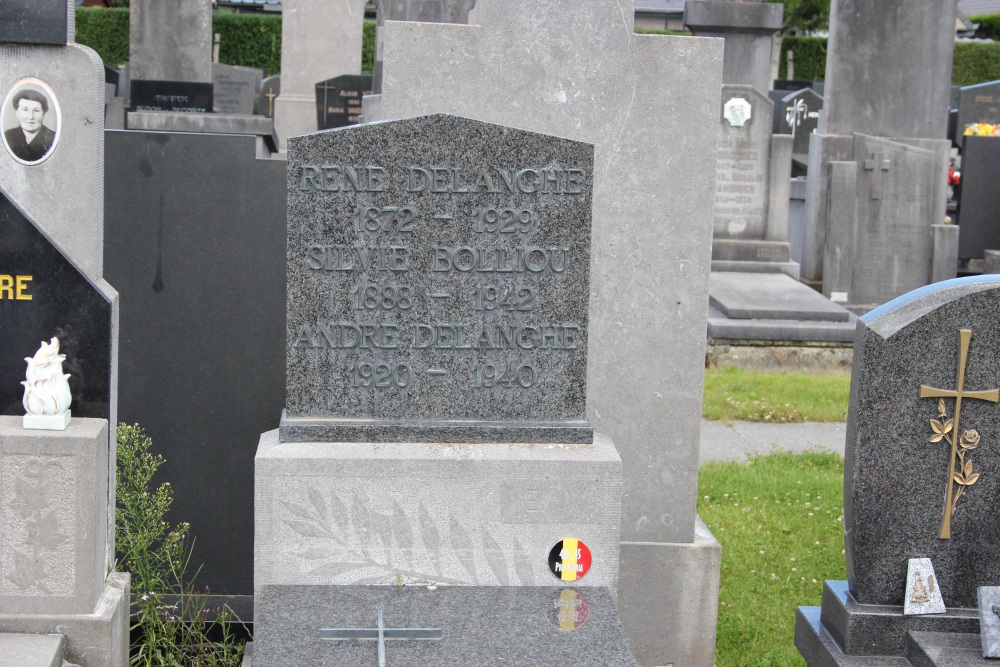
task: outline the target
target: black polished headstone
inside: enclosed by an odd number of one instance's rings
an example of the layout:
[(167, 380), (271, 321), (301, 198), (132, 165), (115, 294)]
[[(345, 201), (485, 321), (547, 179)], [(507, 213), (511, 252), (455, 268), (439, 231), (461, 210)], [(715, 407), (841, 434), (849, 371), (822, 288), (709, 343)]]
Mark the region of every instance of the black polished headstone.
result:
[(372, 83), (372, 75), (367, 74), (359, 75), (344, 75), (316, 84), (316, 96), (318, 129), (322, 130), (357, 124), (360, 118), (362, 97), (371, 93)]
[(772, 87), (772, 91), (781, 91), (792, 92), (806, 88), (812, 89), (818, 94), (822, 96), (824, 92), (825, 83), (822, 81), (796, 80), (775, 80)]
[(775, 102), (774, 113), (775, 123), (778, 133), (793, 135), (793, 155), (806, 155), (809, 151), (810, 135), (817, 130), (823, 105), (823, 98), (811, 89), (807, 88), (788, 94), (781, 98), (780, 102)]
[(209, 113), (213, 112), (213, 87), (212, 83), (145, 80), (132, 79), (129, 88), (129, 111), (156, 111)]
[(0, 3), (0, 42), (7, 42), (37, 44), (66, 44), (68, 36), (68, 4), (66, 0), (32, 0), (25, 2), (7, 0)]
[(105, 65), (104, 67), (105, 79), (105, 83), (113, 85), (115, 88), (115, 93), (117, 96), (121, 79), (121, 72)]
[(141, 424), (152, 438), (154, 449), (167, 458), (160, 474), (172, 484), (175, 494), (173, 516), (192, 523), (197, 562), (205, 564), (197, 582), (210, 586), (212, 593), (251, 594), (253, 581), (253, 460), (260, 433), (276, 428), (284, 402), (285, 248), (285, 161), (256, 159), (254, 136), (119, 131), (105, 132), (105, 277), (119, 292), (122, 311), (119, 357), (119, 422)]
[(321, 640), (320, 630), (328, 628), (375, 628), (378, 610), (382, 609), (385, 628), (440, 628), (441, 640), (395, 640), (386, 642), (386, 665), (439, 665), (453, 667), (477, 667), (481, 665), (605, 667), (631, 667), (637, 665), (609, 589), (596, 587), (516, 587), (442, 586), (432, 590), (422, 586), (263, 586), (255, 613), (254, 667), (329, 667), (378, 665), (376, 641)]
[(0, 193), (0, 342), (0, 379), (0, 414), (17, 416), (25, 413), (22, 403), (23, 389), (18, 381), (24, 378), (26, 367), (25, 357), (33, 356), (42, 341), (58, 336), (61, 353), (67, 355), (62, 369), (71, 375), (69, 382), (73, 397), (71, 411), (74, 417), (109, 418), (111, 340), (113, 327), (111, 303), (32, 223), (17, 206)]
[(962, 181), (960, 197), (961, 222), (959, 240), (959, 259), (982, 259), (986, 249), (1000, 249), (1000, 226), (997, 222), (1000, 215), (996, 194), (996, 188), (1000, 175), (1000, 139), (993, 137), (964, 136), (964, 148), (962, 158)]
[(964, 133), (966, 128), (969, 124), (986, 122), (995, 124), (1000, 123), (1000, 80), (970, 86), (962, 87), (960, 94), (959, 109), (956, 132), (961, 137)]

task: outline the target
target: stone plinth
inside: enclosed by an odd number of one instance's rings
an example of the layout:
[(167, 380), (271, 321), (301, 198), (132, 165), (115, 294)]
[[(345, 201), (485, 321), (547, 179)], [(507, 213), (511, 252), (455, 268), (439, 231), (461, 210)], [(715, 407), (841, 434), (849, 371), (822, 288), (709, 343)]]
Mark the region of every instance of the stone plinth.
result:
[(723, 76), (723, 83), (751, 85), (763, 93), (771, 89), (770, 77), (772, 37), (782, 27), (783, 7), (780, 3), (764, 3), (757, 0), (742, 1), (718, 0), (687, 0), (684, 4), (684, 23), (696, 36), (711, 37), (721, 37), (725, 39), (725, 54)]
[(555, 445), (499, 443), (281, 443), (276, 430), (262, 434), (255, 461), (255, 596), (259, 605), (264, 588), (271, 585), (431, 584), (497, 586), (545, 586), (559, 583), (546, 564), (550, 549), (560, 540), (573, 537), (585, 542), (591, 551), (593, 566), (574, 586), (617, 586), (621, 480), (621, 462), (611, 440), (597, 435), (593, 444)]
[(211, 114), (197, 114), (178, 112), (127, 112), (127, 124), (129, 130), (184, 132), (223, 134), (250, 134), (260, 136), (270, 136), (273, 130), (273, 120), (261, 115), (215, 113)]

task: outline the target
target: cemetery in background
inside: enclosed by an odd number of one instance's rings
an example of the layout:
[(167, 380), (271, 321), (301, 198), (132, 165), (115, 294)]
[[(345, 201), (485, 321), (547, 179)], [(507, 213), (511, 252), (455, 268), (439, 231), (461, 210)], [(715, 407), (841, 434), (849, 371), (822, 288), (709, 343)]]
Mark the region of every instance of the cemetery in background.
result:
[[(794, 641), (809, 665), (948, 665), (949, 650), (963, 651), (963, 665), (1000, 650), (988, 645), (1000, 619), (984, 602), (1000, 596), (991, 499), (998, 497), (1000, 226), (992, 214), (1000, 165), (1000, 44), (955, 39), (971, 29), (954, 0), (832, 0), (827, 37), (785, 35), (784, 5), (756, 0), (394, 0), (366, 19), (366, 0), (282, 0), (282, 15), (216, 11), (208, 0), (132, 0), (130, 9), (75, 8), (73, 0), (0, 4), (0, 665), (7, 649), (83, 666), (125, 667), (131, 614), (174, 620), (161, 591), (129, 590), (129, 575), (115, 571), (116, 425), (138, 423), (166, 460), (144, 460), (148, 476), (171, 481), (144, 516), (191, 521), (163, 535), (167, 559), (204, 563), (197, 580), (211, 591), (197, 606), (252, 621), (256, 638), (244, 665), (356, 665), (388, 652), (388, 663), (709, 666), (715, 661), (722, 537), (697, 516), (704, 364), (767, 357), (773, 364), (838, 364), (854, 353), (845, 461), (845, 581), (825, 582), (821, 607), (800, 609)], [(635, 30), (638, 15), (687, 30)], [(139, 460), (148, 442), (139, 430), (125, 459)], [(132, 585), (151, 581), (139, 558)], [(977, 16), (981, 37), (1000, 20)]]

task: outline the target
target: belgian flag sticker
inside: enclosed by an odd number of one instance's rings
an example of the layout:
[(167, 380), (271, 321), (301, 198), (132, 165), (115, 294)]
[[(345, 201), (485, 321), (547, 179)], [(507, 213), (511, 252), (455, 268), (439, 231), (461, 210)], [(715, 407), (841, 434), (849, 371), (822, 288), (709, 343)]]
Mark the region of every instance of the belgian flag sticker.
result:
[(550, 569), (555, 576), (563, 581), (571, 582), (583, 578), (591, 567), (591, 552), (583, 541), (573, 538), (567, 538), (556, 543), (550, 551), (548, 560)]

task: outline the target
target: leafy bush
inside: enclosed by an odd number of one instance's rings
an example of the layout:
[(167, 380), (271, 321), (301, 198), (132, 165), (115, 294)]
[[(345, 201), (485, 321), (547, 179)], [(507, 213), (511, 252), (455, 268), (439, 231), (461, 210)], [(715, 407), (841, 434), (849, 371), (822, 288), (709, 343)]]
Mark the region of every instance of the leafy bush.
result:
[(995, 39), (1000, 38), (1000, 13), (996, 14), (992, 14), (972, 16), (968, 17), (971, 22), (979, 25), (977, 34)]
[(954, 51), (953, 84), (965, 86), (1000, 79), (1000, 44), (987, 42), (956, 42)]
[(118, 9), (88, 8), (76, 8), (75, 23), (76, 42), (90, 47), (98, 53), (106, 65), (115, 68), (119, 67), (129, 59), (129, 10), (125, 8)]
[(138, 425), (121, 425), (117, 429), (117, 468), (115, 534), (119, 570), (130, 572), (133, 595), (131, 606), (132, 630), (138, 630), (139, 642), (131, 646), (130, 664), (148, 667), (179, 667), (193, 665), (208, 667), (237, 667), (242, 660), (243, 646), (230, 630), (230, 622), (239, 620), (227, 606), (217, 610), (207, 609), (208, 591), (196, 592), (193, 581), (197, 574), (188, 575), (193, 540), (188, 539), (189, 524), (181, 523), (171, 528), (164, 518), (173, 500), (171, 488), (167, 481), (153, 489), (152, 479), (164, 460), (162, 456), (150, 453), (151, 440)]
[(806, 80), (815, 81), (824, 80), (827, 55), (827, 39), (819, 37), (787, 36), (783, 39), (781, 50), (781, 57), (779, 65), (779, 78), (783, 79), (787, 78), (787, 51), (792, 51), (794, 55), (794, 79), (799, 80)]

